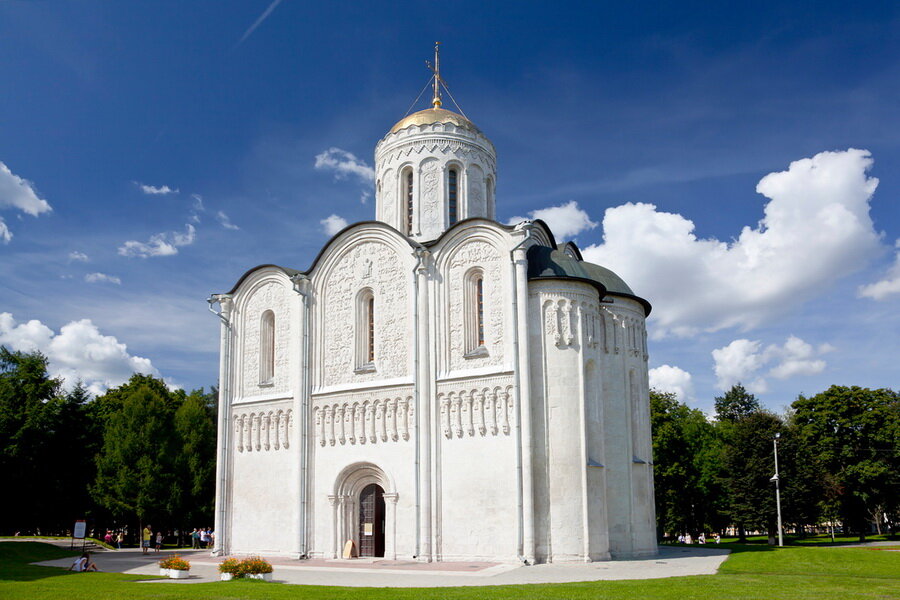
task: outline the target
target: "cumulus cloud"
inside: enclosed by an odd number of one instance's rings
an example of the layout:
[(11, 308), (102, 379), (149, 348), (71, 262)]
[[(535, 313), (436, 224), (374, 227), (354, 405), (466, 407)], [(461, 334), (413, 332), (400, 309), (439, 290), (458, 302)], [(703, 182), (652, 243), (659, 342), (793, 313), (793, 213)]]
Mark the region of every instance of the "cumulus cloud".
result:
[(781, 379), (818, 374), (824, 371), (826, 363), (820, 356), (834, 350), (830, 344), (823, 344), (816, 347), (793, 335), (788, 337), (783, 345), (771, 344), (765, 347), (758, 340), (738, 339), (723, 347), (712, 351), (717, 379), (717, 387), (724, 390), (739, 382), (743, 382), (749, 391), (756, 393), (765, 393), (768, 389), (767, 376)]
[(13, 236), (9, 230), (2, 217), (0, 217), (0, 239), (4, 244), (8, 244), (11, 240)]
[(0, 161), (0, 208), (14, 208), (33, 216), (37, 216), (42, 213), (53, 210), (48, 202), (38, 196), (31, 182), (14, 174), (4, 163)]
[(180, 190), (171, 188), (167, 185), (157, 186), (148, 185), (137, 182), (134, 182), (144, 194), (151, 195), (167, 195), (180, 192), (178, 191)]
[(84, 276), (84, 280), (89, 283), (112, 283), (117, 285), (121, 285), (121, 280), (119, 277), (113, 276), (98, 272), (93, 273), (89, 273)]
[(324, 231), (328, 236), (332, 236), (347, 227), (348, 223), (345, 219), (335, 214), (333, 214), (328, 217), (320, 221)]
[[(591, 220), (588, 214), (578, 206), (576, 200), (560, 205), (536, 210), (529, 213), (529, 218), (533, 220), (540, 219), (546, 222), (556, 237), (560, 239), (570, 239), (580, 233), (595, 228), (598, 224)], [(523, 217), (514, 217), (506, 224), (513, 225), (525, 220)]]
[(675, 394), (679, 401), (685, 402), (694, 400), (694, 388), (691, 374), (677, 366), (663, 365), (662, 366), (650, 369), (649, 374), (650, 387), (659, 391), (669, 393)]
[(691, 335), (700, 330), (713, 331), (729, 327), (753, 328), (768, 319), (795, 308), (832, 284), (835, 280), (861, 269), (880, 249), (880, 240), (869, 215), (869, 202), (879, 181), (866, 175), (873, 162), (868, 150), (851, 149), (838, 152), (825, 152), (791, 163), (788, 170), (763, 176), (756, 188), (757, 192), (768, 198), (763, 218), (755, 227), (745, 226), (735, 241), (696, 238), (693, 222), (678, 214), (661, 212), (651, 204), (627, 204), (607, 209), (603, 218), (604, 243), (584, 249), (585, 259), (609, 267), (625, 278), (636, 293), (654, 302), (654, 335)]
[(88, 319), (73, 321), (63, 326), (57, 333), (36, 319), (23, 323), (17, 323), (11, 313), (0, 313), (0, 343), (12, 349), (27, 352), (40, 351), (48, 357), (50, 375), (64, 380), (68, 388), (81, 379), (92, 394), (102, 394), (107, 388), (122, 384), (135, 372), (159, 376), (158, 372), (149, 359), (129, 354), (126, 345), (118, 341), (115, 337), (102, 335), (96, 326)]
[(877, 301), (883, 300), (888, 297), (896, 294), (900, 294), (900, 238), (895, 243), (895, 247), (898, 248), (893, 266), (889, 269), (884, 278), (874, 283), (861, 286), (858, 290), (858, 295), (861, 297), (870, 298)]
[(178, 247), (186, 246), (194, 243), (196, 230), (193, 225), (187, 223), (185, 233), (173, 232), (166, 232), (154, 235), (146, 243), (133, 240), (126, 241), (123, 245), (118, 248), (118, 254), (122, 256), (143, 258), (174, 255), (178, 253)]
[(85, 253), (78, 251), (72, 251), (68, 253), (68, 258), (70, 262), (89, 262), (89, 257)]
[(332, 171), (337, 179), (343, 179), (349, 176), (357, 178), (360, 182), (368, 184), (374, 182), (375, 176), (374, 169), (365, 162), (349, 152), (336, 147), (332, 147), (316, 156), (314, 165), (316, 169), (321, 170)]
[(223, 228), (230, 230), (238, 230), (241, 228), (232, 223), (229, 218), (227, 214), (222, 211), (218, 211), (216, 215), (217, 220)]

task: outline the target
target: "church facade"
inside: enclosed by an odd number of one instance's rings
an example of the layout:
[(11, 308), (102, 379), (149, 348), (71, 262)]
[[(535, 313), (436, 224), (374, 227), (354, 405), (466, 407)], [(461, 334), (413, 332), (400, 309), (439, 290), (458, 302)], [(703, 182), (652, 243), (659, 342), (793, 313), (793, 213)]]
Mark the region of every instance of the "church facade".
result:
[(228, 293), (212, 295), (209, 302), (222, 321), (216, 507), (216, 552), (334, 558), (351, 539), (362, 555), (392, 559), (548, 562), (601, 560), (654, 554), (656, 549), (645, 319), (651, 308), (612, 271), (584, 261), (574, 243), (559, 244), (541, 220), (508, 226), (495, 221), (496, 154), (491, 141), (466, 117), (441, 108), (437, 93), (433, 107), (401, 119), (376, 146), (376, 219), (349, 226), (332, 238), (305, 272), (268, 264), (249, 270)]

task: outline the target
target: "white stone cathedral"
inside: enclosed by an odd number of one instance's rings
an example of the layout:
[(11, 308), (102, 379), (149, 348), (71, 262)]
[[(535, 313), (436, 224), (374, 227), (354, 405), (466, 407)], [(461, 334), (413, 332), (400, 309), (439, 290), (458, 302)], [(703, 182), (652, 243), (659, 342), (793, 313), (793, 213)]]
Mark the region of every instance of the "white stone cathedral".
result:
[(442, 108), (437, 85), (432, 107), (402, 118), (376, 146), (376, 220), (353, 224), (330, 239), (306, 271), (267, 264), (249, 270), (229, 292), (210, 297), (222, 321), (216, 507), (216, 553), (281, 555), (295, 557), (339, 557), (347, 540), (353, 540), (360, 555), (427, 561), (478, 560), (527, 563), (602, 560), (656, 553), (645, 321), (651, 307), (610, 270), (584, 261), (574, 243), (559, 244), (542, 220), (506, 226), (495, 221), (496, 155), (492, 142), (467, 118)]

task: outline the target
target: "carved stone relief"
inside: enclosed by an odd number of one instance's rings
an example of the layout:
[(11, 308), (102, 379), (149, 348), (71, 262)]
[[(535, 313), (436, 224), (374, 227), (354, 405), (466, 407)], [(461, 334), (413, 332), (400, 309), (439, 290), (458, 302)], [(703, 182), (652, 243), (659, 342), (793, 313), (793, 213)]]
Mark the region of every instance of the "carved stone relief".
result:
[(263, 409), (235, 411), (232, 416), (232, 426), (234, 446), (239, 453), (248, 452), (275, 451), (289, 448), (290, 438), (293, 433), (293, 418), (292, 409), (272, 409)]
[[(243, 396), (247, 397), (264, 394), (285, 393), (289, 390), (290, 380), (288, 368), (289, 360), (290, 327), (291, 313), (289, 299), (292, 292), (282, 284), (272, 281), (265, 284), (254, 290), (243, 310), (243, 324), (241, 328), (243, 339), (243, 352), (241, 359), (243, 366)], [(260, 385), (260, 335), (261, 315), (267, 310), (272, 310), (275, 317), (274, 376), (270, 385)]]
[(315, 434), (320, 446), (326, 446), (385, 443), (410, 440), (410, 432), (413, 428), (413, 396), (379, 397), (332, 400), (326, 400), (316, 403), (313, 410), (316, 429)]
[[(399, 264), (399, 257), (390, 247), (378, 241), (367, 241), (348, 248), (332, 269), (323, 285), (323, 336), (321, 385), (328, 386), (404, 376), (406, 372), (409, 334), (407, 297), (409, 272)], [(354, 373), (355, 365), (354, 331), (357, 293), (365, 287), (372, 288), (375, 301), (375, 371)]]
[(511, 385), (479, 389), (465, 389), (437, 393), (437, 403), (440, 413), (439, 419), (443, 434), (448, 439), (467, 437), (508, 435), (510, 431), (510, 422), (514, 422), (514, 404)]
[[(450, 370), (460, 370), (502, 364), (504, 346), (503, 342), (504, 308), (507, 304), (508, 294), (504, 287), (501, 254), (494, 246), (481, 240), (472, 240), (465, 243), (455, 250), (447, 271), (448, 295), (449, 305), (448, 316), (449, 366)], [(486, 355), (466, 358), (465, 311), (458, 309), (466, 303), (465, 284), (466, 273), (474, 267), (479, 267), (483, 270), (484, 329), (484, 344), (487, 351)]]

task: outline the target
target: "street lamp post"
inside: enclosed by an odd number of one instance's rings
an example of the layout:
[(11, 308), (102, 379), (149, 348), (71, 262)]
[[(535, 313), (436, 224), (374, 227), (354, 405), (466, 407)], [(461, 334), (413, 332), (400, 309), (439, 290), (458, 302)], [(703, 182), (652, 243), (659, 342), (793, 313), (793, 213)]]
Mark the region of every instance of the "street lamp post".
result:
[(776, 433), (773, 440), (774, 448), (775, 474), (770, 480), (775, 482), (776, 490), (777, 520), (779, 547), (783, 547), (782, 519), (781, 514), (780, 493), (778, 459), (777, 442), (780, 436), (780, 433)]

